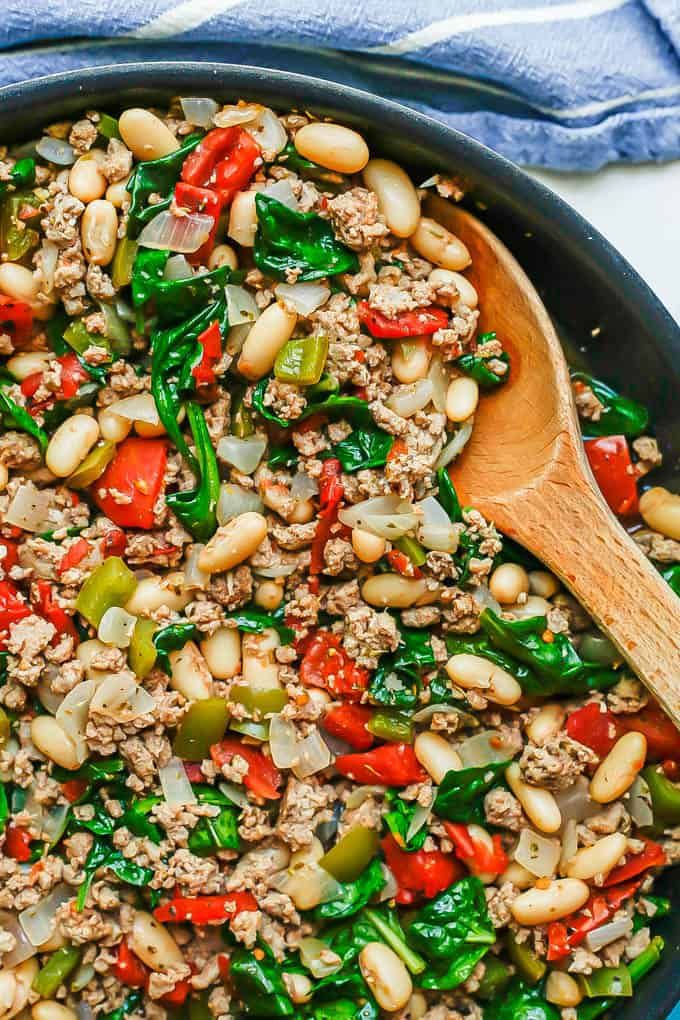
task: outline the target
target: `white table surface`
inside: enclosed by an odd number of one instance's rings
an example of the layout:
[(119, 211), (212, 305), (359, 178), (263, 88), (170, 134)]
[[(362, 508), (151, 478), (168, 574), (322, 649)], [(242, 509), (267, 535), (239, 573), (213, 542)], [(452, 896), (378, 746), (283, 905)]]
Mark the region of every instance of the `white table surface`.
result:
[(534, 170), (530, 172), (572, 205), (609, 239), (640, 273), (679, 322), (680, 320), (680, 161), (665, 164), (621, 165), (608, 167), (594, 174), (563, 173)]

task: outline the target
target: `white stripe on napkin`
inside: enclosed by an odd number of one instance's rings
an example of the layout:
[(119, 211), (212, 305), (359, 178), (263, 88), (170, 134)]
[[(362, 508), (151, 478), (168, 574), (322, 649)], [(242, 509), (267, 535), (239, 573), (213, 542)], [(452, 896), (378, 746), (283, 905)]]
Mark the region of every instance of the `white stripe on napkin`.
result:
[(174, 37), (199, 27), (214, 16), (241, 4), (245, 0), (185, 0), (175, 7), (161, 14), (149, 22), (136, 29), (130, 34), (130, 38), (141, 39), (162, 39)]
[(548, 23), (555, 21), (587, 19), (625, 6), (634, 0), (576, 0), (572, 2), (534, 8), (510, 9), (489, 12), (458, 15), (438, 21), (386, 44), (372, 48), (368, 52), (391, 54), (404, 54), (439, 43), (455, 35), (484, 28), (512, 25)]

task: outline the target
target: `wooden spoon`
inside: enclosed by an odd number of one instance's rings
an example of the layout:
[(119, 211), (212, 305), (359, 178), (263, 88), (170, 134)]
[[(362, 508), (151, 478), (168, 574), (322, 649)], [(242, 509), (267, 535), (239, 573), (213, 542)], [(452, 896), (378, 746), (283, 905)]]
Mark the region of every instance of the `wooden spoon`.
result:
[(494, 233), (467, 211), (436, 198), (430, 200), (427, 213), (462, 239), (470, 251), (472, 262), (468, 275), (480, 294), (480, 332), (495, 330), (511, 356), (510, 380), (483, 400), (470, 441), (451, 472), (463, 501), (476, 507), (503, 532), (530, 550), (562, 580), (620, 651), (637, 674), (680, 727), (680, 601), (615, 518), (598, 490), (585, 456), (565, 358), (548, 313), (522, 268)]

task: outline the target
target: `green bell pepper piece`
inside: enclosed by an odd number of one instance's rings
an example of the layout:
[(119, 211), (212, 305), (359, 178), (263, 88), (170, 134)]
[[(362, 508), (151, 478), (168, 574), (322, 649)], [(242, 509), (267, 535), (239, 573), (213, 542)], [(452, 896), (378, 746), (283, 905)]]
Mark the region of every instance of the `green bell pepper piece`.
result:
[(424, 565), (426, 561), (426, 552), (419, 542), (415, 538), (408, 536), (403, 536), (393, 542), (394, 547), (406, 555), (415, 567), (420, 567)]
[(102, 439), (93, 449), (76, 469), (66, 480), (66, 485), (72, 489), (83, 489), (88, 487), (101, 476), (116, 453), (116, 443)]
[(490, 1001), (502, 995), (510, 982), (512, 975), (510, 968), (499, 958), (490, 953), (484, 959), (484, 973), (475, 992), (476, 997), (484, 1001)]
[(63, 338), (70, 347), (79, 355), (83, 355), (88, 348), (94, 345), (104, 347), (110, 352), (111, 348), (107, 339), (101, 335), (89, 333), (85, 326), (83, 320), (73, 320), (63, 332)]
[(288, 703), (288, 696), (285, 690), (277, 687), (265, 688), (260, 688), (247, 684), (239, 683), (233, 685), (229, 691), (229, 700), (243, 705), (250, 714), (255, 714), (261, 717), (280, 712)]
[[(131, 197), (128, 222), (128, 233), (136, 236), (143, 225), (151, 220), (159, 212), (169, 207), (174, 186), (180, 175), (182, 166), (187, 155), (200, 143), (201, 135), (191, 134), (180, 148), (160, 159), (138, 163), (126, 185), (126, 189)], [(153, 194), (161, 195), (162, 201), (153, 205), (148, 205), (148, 199)]]
[(527, 942), (518, 942), (514, 933), (509, 929), (506, 943), (508, 956), (511, 962), (515, 967), (520, 979), (531, 985), (535, 985), (544, 977), (548, 965), (536, 955)]
[(220, 493), (220, 476), (216, 457), (203, 411), (199, 405), (190, 401), (187, 405), (187, 416), (193, 437), (197, 455), (200, 475), (199, 485), (196, 489), (177, 491), (166, 496), (166, 503), (198, 542), (206, 542), (211, 538), (217, 528), (216, 508)]
[(661, 575), (667, 582), (676, 595), (680, 596), (680, 563), (676, 564), (673, 564), (661, 570)]
[(43, 998), (48, 999), (53, 998), (61, 985), (65, 983), (70, 974), (74, 971), (79, 962), (81, 954), (81, 948), (73, 946), (64, 946), (53, 953), (37, 974), (31, 988)]
[(128, 651), (128, 662), (130, 667), (139, 679), (146, 677), (154, 667), (157, 656), (157, 651), (153, 641), (153, 636), (159, 627), (152, 619), (138, 618)]
[(99, 119), (96, 124), (99, 135), (105, 138), (110, 139), (114, 138), (119, 139), (121, 138), (118, 125), (118, 120), (106, 113), (98, 113)]
[(178, 757), (192, 762), (200, 762), (209, 757), (210, 747), (223, 739), (230, 717), (226, 701), (219, 696), (193, 701), (187, 712), (182, 718), (174, 739), (173, 750)]
[(299, 282), (317, 279), (346, 272), (357, 273), (359, 265), (356, 254), (336, 240), (332, 228), (328, 222), (313, 212), (302, 213), (288, 207), (274, 198), (258, 192), (256, 199), (258, 226), (253, 253), (256, 266), (264, 273), (277, 279), (286, 279), (292, 270)]
[[(2, 203), (2, 209), (0, 213), (0, 243), (2, 250), (8, 261), (15, 262), (22, 260), (38, 245), (39, 235), (37, 231), (28, 225), (40, 216), (39, 203), (32, 193), (17, 193), (6, 196)], [(29, 214), (29, 210), (35, 211)]]
[[(634, 988), (659, 961), (664, 948), (664, 941), (662, 937), (656, 935), (644, 951), (627, 965)], [(586, 1003), (580, 1006), (577, 1011), (578, 1020), (593, 1020), (597, 1017), (615, 1008), (620, 1004), (617, 998), (612, 996), (595, 1001)]]
[(580, 980), (581, 987), (584, 993), (588, 998), (611, 997), (630, 997), (633, 993), (632, 981), (630, 971), (626, 965), (622, 964), (616, 967), (603, 967), (594, 971), (589, 975), (581, 975)]
[(45, 431), (37, 425), (32, 416), (22, 407), (13, 400), (0, 384), (0, 418), (4, 419), (4, 424), (9, 428), (13, 428), (28, 433), (36, 439), (44, 455), (49, 442), (49, 438)]
[(680, 785), (673, 782), (660, 770), (660, 766), (654, 765), (648, 765), (642, 771), (641, 775), (647, 784), (650, 792), (655, 825), (664, 828), (680, 824)]
[(11, 734), (11, 725), (10, 720), (5, 710), (0, 706), (0, 750), (5, 746), (9, 739)]
[(329, 873), (340, 882), (352, 882), (358, 879), (378, 851), (380, 843), (378, 831), (362, 825), (357, 825), (346, 832), (338, 841), (319, 861), (319, 866)]
[(132, 280), (133, 267), (137, 256), (138, 248), (137, 242), (127, 237), (119, 239), (117, 244), (112, 264), (112, 281), (115, 288), (119, 289), (130, 284)]
[(412, 743), (414, 738), (414, 730), (412, 720), (408, 713), (395, 709), (382, 708), (375, 711), (371, 719), (366, 725), (366, 729), (376, 737), (382, 740), (394, 742)]
[(31, 158), (26, 158), (18, 160), (10, 171), (9, 180), (0, 181), (0, 200), (12, 189), (15, 190), (21, 188), (31, 188), (35, 183), (35, 160)]
[(584, 372), (573, 372), (571, 377), (573, 381), (582, 382), (590, 388), (598, 400), (604, 405), (604, 409), (597, 421), (586, 418), (581, 418), (581, 429), (585, 437), (596, 437), (612, 435), (623, 435), (629, 438), (640, 436), (649, 426), (649, 413), (646, 407), (639, 402), (623, 396), (603, 382)]
[(328, 353), (328, 338), (324, 336), (310, 336), (289, 340), (279, 352), (276, 357), (274, 365), (274, 375), (279, 380), (304, 386), (316, 384), (322, 376)]
[(137, 580), (134, 574), (119, 556), (110, 556), (85, 580), (76, 600), (76, 609), (94, 628), (98, 627), (102, 617), (109, 608), (116, 606), (124, 606), (137, 587)]
[(245, 719), (243, 720), (231, 720), (229, 728), (235, 732), (262, 742), (266, 742), (269, 738), (269, 720), (259, 722)]

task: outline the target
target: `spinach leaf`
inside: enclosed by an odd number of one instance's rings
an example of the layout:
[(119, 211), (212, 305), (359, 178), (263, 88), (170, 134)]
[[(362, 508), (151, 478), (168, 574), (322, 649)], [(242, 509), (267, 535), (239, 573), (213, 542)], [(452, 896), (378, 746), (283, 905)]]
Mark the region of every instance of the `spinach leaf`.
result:
[(332, 393), (322, 401), (309, 403), (301, 415), (292, 421), (282, 418), (273, 413), (264, 403), (264, 398), (270, 378), (266, 377), (257, 383), (252, 394), (252, 406), (261, 416), (283, 428), (287, 428), (315, 414), (323, 414), (334, 420), (340, 418), (345, 418), (355, 426), (366, 429), (372, 427), (373, 421), (366, 401), (357, 397), (342, 395), (336, 392)]
[(676, 595), (680, 596), (680, 564), (673, 564), (667, 567), (666, 567), (661, 570), (661, 575), (667, 582)]
[(135, 862), (124, 857), (121, 851), (116, 849), (102, 839), (96, 838), (84, 864), (85, 878), (79, 889), (76, 904), (77, 911), (82, 911), (86, 901), (88, 892), (97, 870), (102, 867), (110, 869), (119, 880), (133, 886), (143, 888), (149, 884), (154, 874), (153, 869), (141, 866)]
[[(355, 999), (345, 998), (340, 998), (328, 1002), (317, 1004), (312, 1003), (305, 1007), (303, 1016), (312, 1020), (378, 1020), (381, 1012), (372, 998), (367, 998), (365, 1002), (359, 1002)], [(339, 975), (340, 979), (338, 983), (342, 986), (342, 975)]]
[(268, 458), (268, 466), (274, 469), (281, 467), (284, 468), (297, 466), (299, 455), (293, 446), (282, 446), (280, 447), (270, 447)]
[(443, 966), (432, 967), (420, 979), (421, 986), (426, 989), (435, 990), (452, 990), (461, 984), (469, 978), (480, 960), (486, 955), (489, 949), (489, 945), (482, 945), (460, 950)]
[(456, 490), (446, 467), (437, 470), (438, 494), (438, 500), (449, 516), (452, 522), (456, 523), (462, 521), (462, 511)]
[(236, 850), (240, 848), (240, 841), (238, 831), (238, 810), (231, 804), (222, 808), (217, 816), (209, 817), (202, 817), (192, 830), (188, 840), (188, 848), (198, 856), (209, 856), (221, 849), (232, 849)]
[(270, 1017), (292, 1016), (295, 1012), (293, 1005), (287, 994), (279, 966), (272, 960), (266, 957), (259, 961), (253, 953), (238, 947), (230, 953), (230, 980), (236, 996), (240, 1001), (247, 1016)]
[(422, 847), (428, 835), (428, 828), (425, 824), (411, 839), (407, 841), (407, 833), (417, 807), (417, 802), (408, 802), (402, 799), (393, 789), (389, 789), (384, 798), (389, 807), (389, 811), (383, 816), (383, 820), (390, 831), (395, 836), (401, 849), (408, 851), (416, 851)]
[[(161, 211), (169, 207), (175, 183), (179, 178), (184, 161), (189, 153), (199, 144), (202, 134), (191, 134), (180, 148), (166, 156), (153, 161), (144, 161), (137, 164), (126, 186), (131, 198), (128, 220), (128, 236), (136, 237), (142, 226), (151, 220)], [(147, 204), (152, 193), (161, 196), (162, 201), (151, 205)]]
[(502, 996), (498, 996), (484, 1007), (484, 1020), (559, 1020), (560, 1012), (545, 1000), (539, 988), (528, 986), (516, 979), (505, 991)]
[(381, 864), (378, 859), (374, 859), (363, 873), (354, 882), (340, 883), (340, 893), (335, 899), (319, 905), (314, 911), (314, 918), (319, 921), (343, 919), (357, 913), (384, 887), (386, 881)]
[(151, 796), (138, 800), (133, 800), (125, 810), (120, 820), (120, 825), (126, 827), (137, 836), (149, 838), (154, 844), (160, 844), (163, 838), (163, 833), (160, 827), (149, 820), (148, 816), (154, 807), (163, 801), (160, 796)]
[(357, 255), (336, 240), (330, 223), (313, 212), (302, 213), (288, 207), (274, 198), (260, 192), (256, 197), (258, 226), (253, 253), (255, 264), (264, 273), (277, 279), (287, 279), (291, 271), (295, 271), (297, 282), (307, 281), (346, 272), (357, 273), (359, 265)]
[(29, 434), (36, 439), (43, 454), (45, 453), (49, 440), (48, 436), (44, 430), (40, 428), (30, 414), (23, 407), (18, 404), (6, 393), (5, 389), (0, 386), (0, 415), (6, 427), (13, 428)]
[(8, 800), (5, 783), (0, 783), (0, 834), (4, 831), (10, 813)]
[(283, 644), (290, 644), (295, 638), (295, 631), (291, 628), (286, 626), (275, 614), (271, 614), (259, 609), (245, 608), (225, 615), (225, 620), (235, 621), (238, 629), (245, 632), (254, 633), (261, 633), (264, 629), (272, 628), (276, 630)]
[(378, 668), (374, 671), (369, 688), (369, 697), (374, 703), (403, 708), (414, 707), (417, 702), (420, 685), (420, 677), (419, 670), (427, 670), (435, 667), (435, 660), (431, 645), (429, 634), (425, 631), (413, 628), (400, 627), (400, 643), (395, 653), (381, 657)]
[[(482, 389), (492, 389), (504, 383), (508, 380), (510, 374), (508, 370), (502, 375), (496, 375), (488, 366), (489, 360), (473, 353), (466, 353), (454, 361), (456, 367), (474, 379)], [(478, 339), (478, 348), (491, 341), (495, 340), (497, 335), (493, 332), (481, 335)], [(509, 365), (510, 361), (508, 353), (504, 352), (496, 359)]]
[(231, 271), (225, 266), (183, 279), (169, 280), (164, 278), (163, 274), (168, 255), (165, 251), (140, 249), (134, 263), (131, 280), (133, 303), (137, 308), (152, 298), (155, 302), (155, 311), (162, 326), (177, 324), (196, 314), (208, 304), (214, 303), (222, 298), (224, 285), (229, 282)]
[(199, 471), (199, 482), (197, 487), (171, 493), (166, 496), (166, 503), (196, 540), (200, 542), (207, 542), (217, 529), (216, 510), (220, 492), (220, 476), (215, 452), (202, 408), (192, 401), (187, 403), (186, 408), (197, 456)]
[(52, 771), (52, 777), (61, 783), (74, 779), (85, 780), (92, 783), (105, 783), (113, 780), (125, 771), (125, 763), (121, 757), (112, 757), (98, 760), (89, 760), (74, 771), (68, 770), (55, 765)]
[(132, 302), (135, 308), (140, 307), (148, 301), (155, 292), (155, 288), (163, 280), (165, 267), (169, 256), (169, 250), (158, 250), (142, 248), (137, 251), (132, 269), (130, 284), (131, 288)]
[(76, 830), (86, 830), (100, 836), (110, 836), (115, 830), (117, 826), (116, 820), (109, 815), (100, 796), (97, 795), (86, 801), (87, 805), (92, 807), (94, 812), (91, 818), (80, 818), (72, 817), (70, 823), (72, 828)]
[(394, 442), (394, 437), (376, 426), (372, 428), (355, 429), (334, 447), (333, 453), (340, 462), (344, 471), (350, 473), (355, 471), (384, 466)]
[(502, 776), (511, 761), (489, 763), (488, 765), (448, 771), (438, 788), (433, 807), (434, 813), (450, 821), (485, 825), (483, 801), (487, 792), (502, 781)]
[(124, 1020), (124, 1018), (137, 1010), (142, 1004), (144, 994), (142, 989), (137, 989), (128, 994), (123, 1004), (116, 1009), (102, 1016), (102, 1020)]
[(35, 183), (35, 160), (31, 158), (25, 158), (17, 161), (9, 174), (9, 179), (0, 181), (0, 199), (4, 197), (10, 189), (14, 190), (24, 188), (31, 188)]
[(596, 437), (612, 435), (623, 435), (629, 438), (640, 436), (649, 426), (649, 413), (646, 407), (637, 401), (623, 396), (603, 382), (584, 372), (574, 372), (570, 375), (573, 381), (583, 383), (591, 389), (597, 399), (605, 406), (597, 421), (581, 417), (581, 429), (584, 437)]
[(366, 944), (377, 940), (377, 932), (363, 912), (345, 922), (333, 925), (325, 930), (323, 934), (323, 939), (338, 956), (343, 960), (343, 969), (353, 962)]
[(92, 405), (100, 388), (99, 383), (94, 381), (82, 384), (75, 396), (66, 400), (58, 400), (49, 408), (45, 409), (43, 416), (44, 431), (51, 433), (64, 421), (80, 409)]
[(162, 627), (154, 633), (152, 640), (157, 652), (157, 665), (168, 675), (172, 674), (169, 658), (169, 652), (181, 649), (189, 641), (197, 637), (199, 632), (195, 624), (188, 621), (182, 621)]

